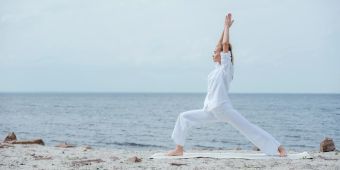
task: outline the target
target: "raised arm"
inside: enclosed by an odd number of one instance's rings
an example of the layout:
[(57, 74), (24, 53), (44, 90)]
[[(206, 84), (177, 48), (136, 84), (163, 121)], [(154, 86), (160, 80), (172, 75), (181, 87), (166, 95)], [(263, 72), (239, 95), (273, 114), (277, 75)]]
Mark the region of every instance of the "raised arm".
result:
[(224, 30), (223, 34), (223, 38), (222, 42), (223, 52), (227, 53), (229, 50), (229, 30), (232, 25), (234, 21), (233, 19), (232, 21), (232, 17), (231, 13), (228, 13), (228, 14), (225, 19)]
[(222, 30), (221, 36), (216, 46), (215, 51), (222, 51), (222, 43), (224, 34), (224, 30)]

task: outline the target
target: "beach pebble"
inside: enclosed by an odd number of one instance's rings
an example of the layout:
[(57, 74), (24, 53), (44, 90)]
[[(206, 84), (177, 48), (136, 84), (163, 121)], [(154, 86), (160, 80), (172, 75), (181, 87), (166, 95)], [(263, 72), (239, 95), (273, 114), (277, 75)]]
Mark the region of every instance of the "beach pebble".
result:
[(91, 165), (93, 163), (97, 163), (106, 162), (101, 159), (89, 159), (87, 160), (77, 160), (72, 162), (71, 165), (74, 166), (78, 166)]
[(111, 156), (110, 159), (114, 161), (119, 160), (119, 157), (115, 156)]
[(327, 152), (334, 151), (336, 149), (335, 146), (334, 142), (333, 142), (332, 138), (326, 137), (320, 144), (320, 151), (323, 152)]
[(88, 145), (85, 145), (83, 151), (86, 151), (92, 149), (92, 147)]
[(143, 159), (136, 157), (138, 156), (134, 156), (129, 158), (128, 157), (128, 161), (133, 162), (141, 162), (142, 160)]
[(57, 145), (56, 146), (56, 147), (65, 148), (75, 147), (75, 145), (69, 144), (65, 142)]
[(30, 155), (36, 160), (50, 160), (53, 158), (50, 156), (37, 155), (34, 153)]

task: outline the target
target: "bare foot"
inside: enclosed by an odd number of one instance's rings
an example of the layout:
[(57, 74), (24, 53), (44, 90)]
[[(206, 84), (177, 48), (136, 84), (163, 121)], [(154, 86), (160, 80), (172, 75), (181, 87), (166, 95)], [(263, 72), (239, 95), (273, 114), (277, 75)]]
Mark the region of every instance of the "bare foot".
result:
[(178, 145), (177, 145), (175, 149), (174, 150), (170, 150), (166, 155), (169, 156), (182, 156), (184, 151), (183, 152), (183, 147)]
[(279, 154), (280, 157), (284, 157), (287, 156), (285, 149), (281, 144), (278, 148)]

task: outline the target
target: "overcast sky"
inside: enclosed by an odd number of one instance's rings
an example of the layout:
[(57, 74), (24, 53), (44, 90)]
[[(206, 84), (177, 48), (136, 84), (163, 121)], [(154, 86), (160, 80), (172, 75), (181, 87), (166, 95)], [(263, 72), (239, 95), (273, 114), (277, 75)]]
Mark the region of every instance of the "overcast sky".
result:
[(211, 59), (211, 54), (223, 28), (224, 17), (227, 12), (232, 12), (235, 19), (231, 32), (231, 41), (234, 47), (235, 63), (235, 75), (230, 92), (242, 93), (340, 93), (340, 19), (340, 1), (336, 0), (274, 0), (241, 1), (223, 0), (208, 1), (198, 0), (73, 0), (1, 0), (0, 5), (0, 92), (197, 92), (206, 92), (208, 73), (214, 68)]

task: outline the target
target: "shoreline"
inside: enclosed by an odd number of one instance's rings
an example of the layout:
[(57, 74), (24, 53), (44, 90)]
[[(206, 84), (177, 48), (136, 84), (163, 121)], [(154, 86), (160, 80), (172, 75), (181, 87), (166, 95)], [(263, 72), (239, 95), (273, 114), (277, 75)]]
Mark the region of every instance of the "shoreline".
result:
[[(314, 159), (300, 159), (296, 160), (284, 159), (249, 160), (245, 159), (226, 159), (204, 158), (180, 159), (149, 159), (150, 156), (158, 152), (165, 152), (168, 150), (159, 149), (141, 150), (135, 151), (131, 150), (104, 148), (103, 147), (93, 148), (89, 146), (80, 146), (61, 148), (63, 147), (48, 146), (33, 144), (6, 144), (7, 146), (0, 148), (0, 169), (250, 169), (324, 169), (340, 169), (340, 151), (336, 150), (331, 152), (307, 151)], [(187, 150), (187, 152), (197, 152), (201, 151), (220, 152), (224, 150), (199, 149)], [(236, 152), (260, 152), (249, 150), (232, 150)], [(295, 152), (288, 150), (288, 154)]]

